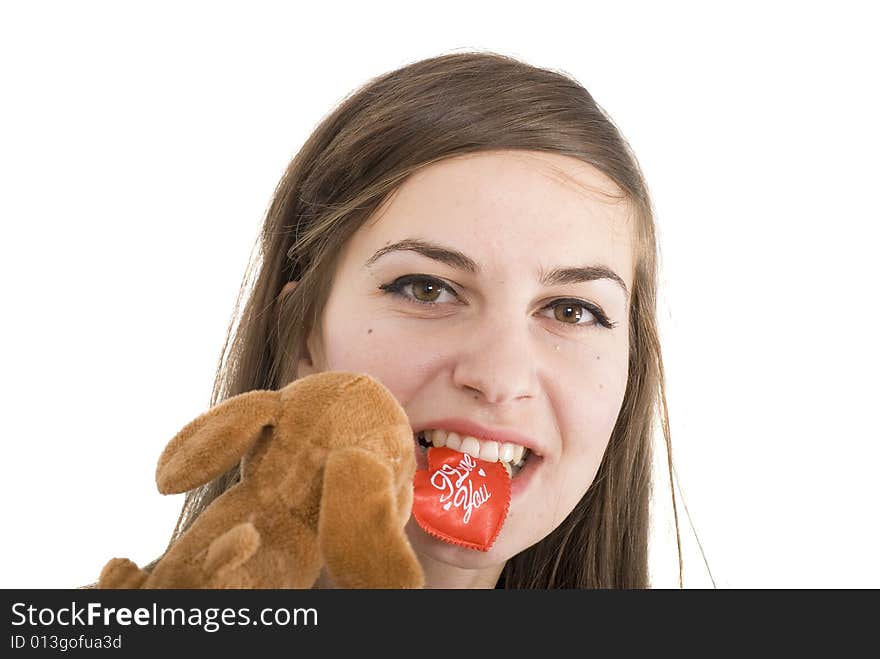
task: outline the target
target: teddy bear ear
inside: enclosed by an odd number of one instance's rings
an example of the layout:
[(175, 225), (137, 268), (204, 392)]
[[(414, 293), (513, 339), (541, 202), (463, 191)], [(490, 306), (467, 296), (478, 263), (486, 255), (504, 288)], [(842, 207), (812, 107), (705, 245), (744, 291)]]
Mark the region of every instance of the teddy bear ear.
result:
[(257, 390), (243, 393), (230, 398), (215, 406), (186, 425), (168, 443), (159, 459), (156, 472), (156, 480), (159, 491), (164, 494), (180, 493), (206, 483), (232, 468), (260, 437), (264, 427), (275, 425), (282, 402), (278, 391)]

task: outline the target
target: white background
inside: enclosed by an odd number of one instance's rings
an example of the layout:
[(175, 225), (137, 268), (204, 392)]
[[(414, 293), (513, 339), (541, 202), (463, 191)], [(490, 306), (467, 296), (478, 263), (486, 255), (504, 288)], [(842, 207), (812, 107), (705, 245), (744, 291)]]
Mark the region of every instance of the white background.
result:
[[(163, 552), (184, 496), (159, 496), (153, 480), (155, 461), (168, 439), (207, 407), (216, 364), (241, 280), (271, 194), (286, 164), (316, 125), (345, 95), (372, 77), (424, 57), (466, 49), (493, 50), (574, 75), (609, 113), (637, 153), (654, 197), (662, 250), (661, 315), (674, 450), (684, 507), (680, 501), (686, 587), (880, 587), (876, 470), (880, 455), (877, 421), (877, 183), (878, 119), (876, 23), (860, 3), (716, 3), (445, 2), (425, 11), (418, 3), (298, 4), (5, 2), (0, 9), (0, 258), (5, 312), (0, 327), (3, 465), (1, 587), (70, 587), (92, 582), (111, 556), (126, 556), (142, 565)], [(656, 587), (676, 587), (677, 569), (667, 481), (660, 480), (652, 570)]]

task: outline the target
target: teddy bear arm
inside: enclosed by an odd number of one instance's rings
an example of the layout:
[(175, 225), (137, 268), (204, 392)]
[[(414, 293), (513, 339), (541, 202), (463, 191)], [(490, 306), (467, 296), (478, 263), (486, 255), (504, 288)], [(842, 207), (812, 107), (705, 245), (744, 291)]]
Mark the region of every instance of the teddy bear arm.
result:
[(100, 589), (134, 589), (141, 588), (149, 575), (148, 573), (140, 568), (129, 559), (121, 558), (113, 558), (106, 564), (102, 570), (99, 578), (97, 587)]
[(347, 448), (331, 452), (325, 466), (318, 530), (319, 544), (331, 579), (338, 588), (422, 588), (424, 581), (423, 571), (403, 529), (399, 524), (398, 503), (394, 490), (392, 469), (372, 453), (358, 448)]
[(203, 567), (205, 572), (209, 574), (218, 574), (236, 568), (249, 559), (256, 552), (260, 545), (260, 534), (251, 522), (245, 522), (235, 526), (213, 540), (208, 548)]

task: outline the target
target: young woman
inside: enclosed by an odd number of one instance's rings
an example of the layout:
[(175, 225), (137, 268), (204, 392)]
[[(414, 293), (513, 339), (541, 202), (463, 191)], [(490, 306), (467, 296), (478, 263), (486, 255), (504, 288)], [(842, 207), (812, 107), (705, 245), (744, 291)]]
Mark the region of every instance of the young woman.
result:
[[(384, 383), (403, 406), (420, 441), (413, 443), (421, 468), (430, 443), (505, 461), (513, 474), (510, 510), (498, 539), (487, 553), (435, 540), (411, 520), (406, 531), (425, 571), (427, 587), (472, 588), (648, 588), (648, 540), (653, 430), (659, 418), (671, 457), (655, 311), (657, 250), (650, 197), (636, 159), (618, 130), (585, 89), (569, 77), (490, 52), (449, 54), (419, 61), (371, 80), (324, 119), (289, 165), (267, 213), (256, 260), (248, 270), (242, 292), (248, 296), (237, 328), (229, 334), (218, 369), (211, 405), (253, 389), (279, 389), (298, 377), (326, 370), (365, 372)], [(210, 502), (239, 479), (235, 470), (187, 495), (171, 544)]]

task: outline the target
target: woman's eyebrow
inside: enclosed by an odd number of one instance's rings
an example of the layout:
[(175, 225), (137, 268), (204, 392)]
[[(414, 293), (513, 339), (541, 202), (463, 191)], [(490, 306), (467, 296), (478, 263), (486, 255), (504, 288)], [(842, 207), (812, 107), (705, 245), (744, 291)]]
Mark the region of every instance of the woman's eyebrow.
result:
[[(382, 256), (392, 251), (414, 251), (426, 257), (443, 263), (453, 268), (473, 274), (479, 274), (480, 268), (474, 260), (458, 250), (428, 241), (417, 239), (405, 239), (378, 249), (367, 261), (363, 267), (369, 267)], [(578, 267), (559, 267), (541, 275), (540, 284), (547, 286), (577, 283), (605, 279), (613, 281), (620, 286), (627, 301), (630, 295), (624, 280), (613, 270), (603, 265), (590, 265)]]

